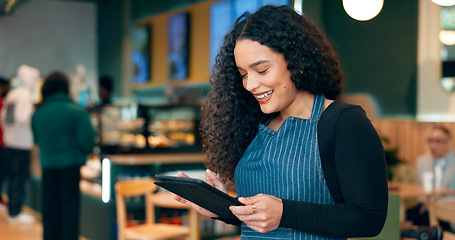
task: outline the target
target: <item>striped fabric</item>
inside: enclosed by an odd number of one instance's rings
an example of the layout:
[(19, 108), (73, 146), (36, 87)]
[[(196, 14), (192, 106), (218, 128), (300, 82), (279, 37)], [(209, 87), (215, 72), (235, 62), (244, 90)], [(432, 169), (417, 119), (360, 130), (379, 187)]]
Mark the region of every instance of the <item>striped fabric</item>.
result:
[[(305, 119), (294, 117), (287, 118), (276, 133), (265, 125), (261, 124), (257, 134), (246, 150), (235, 169), (235, 180), (238, 197), (250, 197), (260, 193), (272, 195), (279, 198), (321, 204), (334, 204), (323, 175), (317, 138), (317, 124), (323, 108), (325, 97), (318, 94), (315, 98), (310, 119)], [(334, 239), (315, 235), (288, 228), (280, 228), (264, 234), (256, 232), (242, 223), (242, 240), (247, 239), (288, 239), (321, 240)]]

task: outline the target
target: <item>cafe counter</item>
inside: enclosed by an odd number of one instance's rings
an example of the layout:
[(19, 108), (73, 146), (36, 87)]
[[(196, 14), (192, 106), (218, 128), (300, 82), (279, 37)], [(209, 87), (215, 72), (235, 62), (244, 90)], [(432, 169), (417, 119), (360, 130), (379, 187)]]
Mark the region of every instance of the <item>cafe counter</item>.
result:
[[(153, 178), (155, 174), (167, 172), (201, 170), (205, 169), (203, 164), (204, 154), (199, 152), (194, 153), (173, 153), (151, 154), (130, 154), (108, 155), (100, 159), (95, 159), (92, 155), (88, 160), (85, 169), (89, 165), (99, 165), (100, 172), (89, 179), (83, 177), (85, 171), (81, 171), (82, 179), (80, 184), (81, 192), (80, 232), (83, 237), (94, 240), (101, 239), (116, 239), (116, 222), (115, 195), (114, 186), (117, 181), (142, 178)], [(41, 210), (41, 171), (37, 151), (34, 151), (31, 163), (31, 171), (32, 175), (27, 194), (26, 205), (39, 213)]]

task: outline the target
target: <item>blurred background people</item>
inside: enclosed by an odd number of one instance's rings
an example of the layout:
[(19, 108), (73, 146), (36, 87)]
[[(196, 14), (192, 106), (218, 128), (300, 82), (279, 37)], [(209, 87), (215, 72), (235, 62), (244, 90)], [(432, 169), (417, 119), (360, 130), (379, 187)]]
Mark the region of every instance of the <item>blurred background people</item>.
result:
[[(3, 134), (1, 122), (0, 120), (0, 210), (2, 210), (7, 209), (7, 205), (5, 199), (4, 201), (2, 197), (3, 185), (3, 181), (5, 178), (8, 171), (8, 167), (7, 160), (5, 157), (4, 151)], [(9, 81), (7, 78), (0, 76), (0, 108), (1, 110), (2, 106), (3, 99), (10, 88)]]
[(4, 100), (1, 112), (1, 116), (3, 131), (3, 139), (5, 147), (6, 158), (8, 163), (8, 185), (7, 190), (9, 215), (6, 220), (11, 224), (31, 223), (35, 222), (35, 217), (21, 211), (25, 196), (25, 185), (30, 175), (29, 167), (30, 163), (31, 152), (33, 145), (31, 126), (31, 119), (34, 112), (34, 105), (32, 95), (36, 84), (40, 77), (40, 71), (32, 66), (22, 65), (18, 68), (17, 77), (18, 85), (8, 92)]
[(99, 77), (99, 92), (100, 102), (99, 106), (101, 107), (107, 104), (111, 104), (111, 94), (113, 90), (113, 81), (111, 77), (107, 75), (106, 75)]
[(50, 240), (77, 240), (79, 236), (79, 224), (80, 192), (79, 188), (80, 176), (80, 167), (85, 164), (88, 154), (93, 152), (95, 133), (89, 118), (89, 114), (85, 109), (74, 102), (69, 95), (69, 81), (67, 76), (60, 72), (54, 72), (46, 77), (42, 87), (43, 102), (39, 105), (32, 119), (32, 127), (34, 139), (40, 151), (40, 163), (42, 170), (42, 194), (43, 240)]
[[(427, 139), (427, 143), (429, 147), (429, 151), (423, 154), (417, 158), (417, 175), (419, 184), (426, 186), (428, 184), (424, 182), (429, 180), (432, 188), (444, 188), (455, 189), (455, 154), (452, 148), (452, 136), (450, 132), (446, 127), (439, 125), (433, 126)], [(429, 217), (427, 204), (423, 202), (414, 207), (407, 210), (407, 220), (412, 221), (414, 225), (423, 226), (429, 226)], [(426, 174), (430, 179), (424, 179)]]
[(0, 97), (4, 98), (9, 90), (10, 90), (10, 83), (9, 79), (4, 77), (0, 77)]
[(419, 183), (423, 185), (423, 177), (426, 172), (433, 172), (433, 183), (435, 188), (446, 188), (455, 189), (455, 154), (452, 148), (452, 137), (450, 131), (446, 127), (439, 125), (434, 125), (426, 142), (429, 147), (429, 152), (419, 156), (417, 160), (418, 178)]

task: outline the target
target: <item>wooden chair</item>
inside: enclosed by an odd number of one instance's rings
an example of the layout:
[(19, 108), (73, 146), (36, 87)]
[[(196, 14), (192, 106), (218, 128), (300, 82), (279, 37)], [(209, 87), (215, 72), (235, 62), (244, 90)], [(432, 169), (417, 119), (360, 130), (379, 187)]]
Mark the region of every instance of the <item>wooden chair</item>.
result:
[[(441, 220), (447, 222), (455, 222), (455, 200), (442, 201), (440, 200), (436, 200), (429, 203), (429, 209), (430, 225), (433, 226), (438, 226), (439, 228), (439, 220)], [(445, 231), (444, 230), (443, 236), (443, 240), (455, 240), (455, 234)]]
[[(159, 187), (153, 183), (154, 179), (147, 179), (145, 180), (136, 180), (117, 182), (115, 186), (117, 216), (118, 232), (118, 240), (133, 239), (147, 240), (170, 239), (187, 239), (189, 235), (189, 228), (187, 227), (171, 224), (155, 223), (155, 206), (153, 203), (153, 193)], [(135, 197), (138, 196), (145, 196), (145, 223), (143, 224), (127, 227), (127, 205), (125, 201), (125, 197)]]

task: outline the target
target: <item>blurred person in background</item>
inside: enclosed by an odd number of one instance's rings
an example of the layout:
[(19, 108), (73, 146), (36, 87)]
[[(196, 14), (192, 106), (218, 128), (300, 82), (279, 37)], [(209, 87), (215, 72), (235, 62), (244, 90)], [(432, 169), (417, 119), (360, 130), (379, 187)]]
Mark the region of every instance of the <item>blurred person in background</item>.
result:
[(451, 132), (445, 127), (440, 125), (436, 125), (432, 127), (429, 137), (426, 139), (429, 147), (429, 151), (418, 157), (417, 161), (418, 175), (418, 180), (420, 184), (423, 184), (423, 178), (424, 172), (433, 172), (434, 182), (434, 188), (444, 188), (455, 189), (455, 154), (452, 148), (453, 144)]
[(30, 175), (30, 164), (31, 152), (33, 145), (33, 140), (31, 128), (31, 119), (34, 112), (34, 105), (32, 95), (36, 84), (40, 77), (40, 70), (26, 65), (22, 65), (18, 68), (17, 77), (18, 85), (8, 92), (4, 100), (1, 112), (1, 116), (3, 131), (3, 139), (5, 147), (6, 160), (8, 163), (8, 175), (7, 173), (8, 185), (7, 190), (9, 215), (6, 220), (11, 224), (27, 224), (35, 222), (35, 218), (27, 213), (21, 211), (25, 197), (25, 185)]
[[(3, 134), (1, 123), (1, 120), (0, 122), (0, 210), (4, 210), (8, 208), (7, 207), (6, 201), (3, 200), (1, 195), (3, 188), (3, 180), (5, 179), (6, 175), (8, 172), (8, 167), (7, 160), (5, 157), (4, 151)], [(7, 78), (3, 77), (0, 76), (0, 108), (1, 110), (2, 106), (3, 99), (6, 95), (10, 88), (9, 81)]]
[(95, 133), (87, 111), (72, 100), (69, 94), (69, 78), (61, 72), (54, 72), (46, 77), (41, 90), (43, 99), (32, 118), (32, 126), (34, 141), (39, 148), (40, 163), (42, 170), (42, 194), (43, 240), (77, 240), (79, 236), (79, 224), (80, 192), (79, 188), (80, 176), (80, 167), (85, 164), (88, 154), (92, 152), (95, 145)]
[(99, 106), (101, 107), (108, 104), (111, 104), (111, 95), (113, 88), (113, 81), (111, 77), (107, 75), (104, 75), (100, 77), (99, 82), (99, 92), (100, 102)]
[(9, 79), (4, 77), (0, 77), (0, 97), (3, 98), (4, 98), (10, 89), (10, 83)]
[[(452, 148), (453, 144), (451, 132), (446, 127), (439, 125), (433, 126), (427, 139), (427, 143), (429, 148), (429, 151), (421, 155), (417, 159), (417, 169), (418, 183), (422, 185), (424, 184), (423, 174), (431, 174), (433, 188), (442, 188), (455, 189), (455, 153)], [(418, 205), (407, 210), (406, 215), (407, 220), (412, 221), (414, 225), (423, 226), (429, 226), (429, 216), (427, 203), (423, 202), (418, 204)], [(441, 226), (447, 229), (449, 226), (443, 223)]]
[[(111, 76), (107, 75), (103, 75), (99, 77), (98, 85), (99, 101), (97, 106), (91, 111), (96, 114), (96, 116), (98, 123), (98, 127), (100, 131), (103, 127), (102, 114), (103, 116), (103, 110), (105, 107), (109, 107), (112, 103), (111, 99), (111, 95), (113, 90), (113, 80)], [(102, 144), (103, 140), (99, 138), (100, 153), (101, 155), (108, 154), (115, 154), (118, 150), (117, 146), (110, 145), (106, 145)], [(109, 121), (109, 119), (105, 119), (105, 121)], [(105, 115), (106, 117), (110, 115)], [(102, 135), (100, 133), (100, 138)]]

